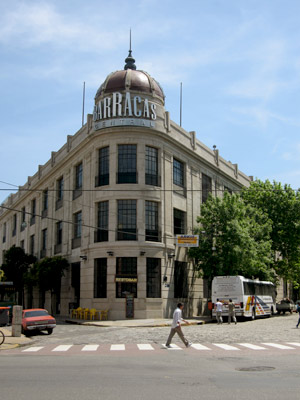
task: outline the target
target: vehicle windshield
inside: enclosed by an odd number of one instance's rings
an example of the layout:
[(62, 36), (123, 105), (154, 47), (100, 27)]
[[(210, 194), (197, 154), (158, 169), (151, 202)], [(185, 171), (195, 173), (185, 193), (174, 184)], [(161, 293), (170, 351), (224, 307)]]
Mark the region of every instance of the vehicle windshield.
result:
[(31, 311), (25, 312), (24, 316), (27, 318), (30, 317), (47, 316), (49, 316), (48, 312), (45, 310), (37, 310), (35, 311)]

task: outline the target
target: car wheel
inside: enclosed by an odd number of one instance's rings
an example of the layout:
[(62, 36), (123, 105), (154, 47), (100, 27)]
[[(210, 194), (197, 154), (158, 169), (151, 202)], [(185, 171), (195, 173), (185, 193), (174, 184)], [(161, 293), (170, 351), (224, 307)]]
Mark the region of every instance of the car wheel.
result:
[(256, 316), (255, 312), (255, 308), (253, 308), (252, 311), (251, 319), (254, 320), (255, 320)]
[(48, 334), (51, 335), (53, 331), (53, 328), (48, 328), (50, 329), (47, 329)]

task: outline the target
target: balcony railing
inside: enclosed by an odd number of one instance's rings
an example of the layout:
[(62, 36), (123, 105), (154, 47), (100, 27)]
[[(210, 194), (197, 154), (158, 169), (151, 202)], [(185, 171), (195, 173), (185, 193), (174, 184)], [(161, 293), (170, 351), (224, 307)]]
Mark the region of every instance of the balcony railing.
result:
[(138, 181), (138, 173), (136, 172), (117, 172), (116, 177), (118, 185), (119, 184), (128, 183), (132, 183), (136, 184)]
[(73, 249), (77, 248), (81, 246), (81, 237), (76, 237), (78, 238), (73, 238), (72, 241), (72, 249)]
[(99, 229), (94, 232), (94, 241), (95, 243), (100, 242), (108, 241), (108, 230), (104, 229)]
[(74, 200), (82, 195), (82, 188), (78, 188), (74, 190), (73, 191), (73, 200)]
[(137, 230), (135, 229), (129, 229), (123, 228), (125, 229), (119, 230), (116, 233), (116, 240), (133, 240), (133, 241), (137, 240)]
[(62, 251), (62, 243), (58, 243), (60, 244), (55, 244), (54, 248), (54, 252), (55, 254), (63, 252)]
[(96, 176), (95, 179), (95, 187), (107, 185), (109, 185), (109, 174), (101, 174), (103, 175)]

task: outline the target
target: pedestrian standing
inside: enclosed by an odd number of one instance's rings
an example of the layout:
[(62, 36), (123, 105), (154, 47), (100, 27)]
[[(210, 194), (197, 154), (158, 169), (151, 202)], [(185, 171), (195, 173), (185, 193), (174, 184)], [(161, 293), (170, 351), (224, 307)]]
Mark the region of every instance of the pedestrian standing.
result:
[(170, 333), (168, 339), (166, 343), (166, 347), (170, 348), (172, 346), (170, 346), (173, 336), (177, 333), (181, 340), (182, 340), (186, 347), (189, 347), (193, 344), (190, 342), (185, 338), (181, 329), (181, 322), (184, 322), (188, 324), (190, 323), (182, 318), (182, 313), (183, 305), (182, 303), (178, 303), (177, 307), (174, 312), (173, 315), (173, 319)]
[(228, 324), (232, 323), (231, 322), (231, 317), (236, 325), (237, 323), (237, 322), (235, 314), (235, 303), (231, 300), (233, 299), (229, 299), (228, 308)]
[(223, 322), (222, 316), (223, 304), (218, 298), (217, 301), (215, 305), (216, 313), (217, 322), (218, 324), (222, 324)]
[(297, 329), (300, 323), (300, 305), (298, 304), (297, 303), (297, 308), (296, 311), (298, 312), (299, 318), (298, 316), (298, 321), (296, 327)]

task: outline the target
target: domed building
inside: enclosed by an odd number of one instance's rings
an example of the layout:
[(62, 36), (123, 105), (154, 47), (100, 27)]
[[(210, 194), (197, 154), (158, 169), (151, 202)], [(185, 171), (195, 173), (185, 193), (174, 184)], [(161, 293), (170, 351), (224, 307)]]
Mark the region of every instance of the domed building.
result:
[[(3, 263), (3, 251), (14, 245), (23, 247), (25, 251), (38, 257), (60, 255), (68, 259), (70, 267), (61, 281), (61, 289), (55, 298), (57, 314), (68, 315), (70, 308), (79, 307), (101, 310), (109, 310), (108, 319), (169, 317), (178, 301), (184, 302), (189, 316), (200, 315), (205, 312), (209, 295), (208, 283), (195, 277), (191, 260), (187, 256), (187, 248), (181, 235), (192, 235), (201, 204), (206, 201), (208, 194), (221, 195), (224, 190), (235, 191), (249, 185), (251, 179), (240, 171), (237, 165), (224, 160), (216, 149), (210, 149), (196, 139), (196, 133), (186, 131), (171, 120), (169, 113), (165, 109), (165, 94), (159, 83), (146, 72), (137, 70), (130, 50), (123, 69), (109, 74), (96, 93), (93, 113), (87, 115), (87, 122), (76, 134), (68, 136), (66, 144), (56, 152), (52, 152), (50, 160), (37, 171), (16, 194), (10, 195), (0, 213), (0, 229), (2, 233), (0, 263)], [(36, 289), (33, 295), (27, 295), (26, 307), (50, 307), (50, 294), (43, 299)]]

